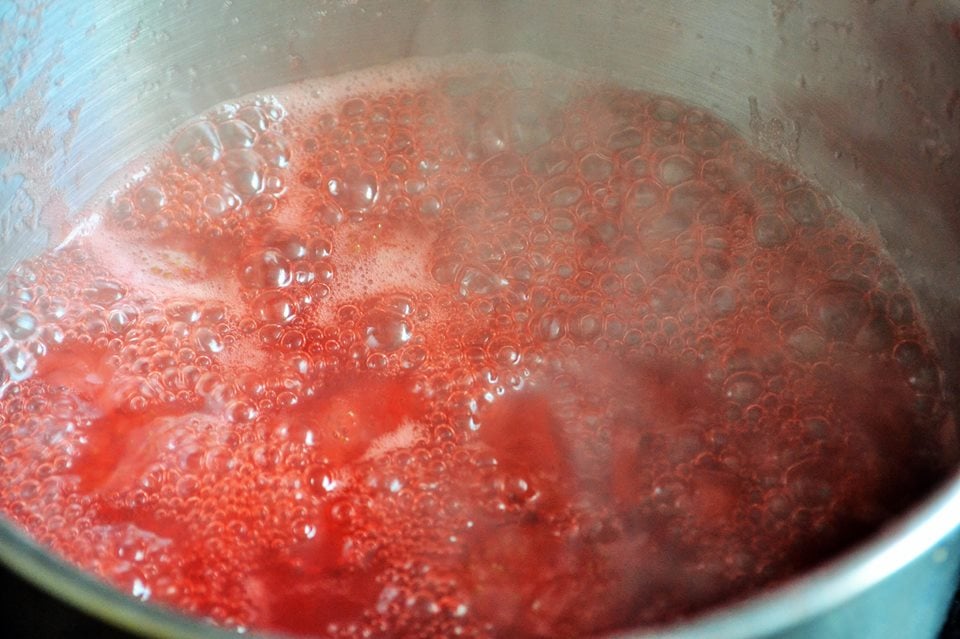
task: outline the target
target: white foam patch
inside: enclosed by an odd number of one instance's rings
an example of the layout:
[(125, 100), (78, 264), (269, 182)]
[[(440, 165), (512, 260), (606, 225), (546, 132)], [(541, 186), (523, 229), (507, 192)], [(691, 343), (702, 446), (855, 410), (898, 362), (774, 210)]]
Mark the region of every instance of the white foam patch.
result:
[(240, 335), (236, 342), (219, 353), (216, 358), (224, 367), (225, 374), (238, 373), (243, 373), (251, 371), (262, 371), (269, 370), (269, 365), (276, 360), (276, 353), (263, 348), (256, 332), (248, 335)]
[(336, 238), (341, 241), (334, 248), (335, 262), (339, 268), (335, 295), (340, 298), (351, 299), (371, 296), (397, 290), (404, 291), (434, 290), (437, 286), (429, 272), (429, 249), (434, 240), (433, 234), (417, 236), (412, 233), (404, 233), (393, 237), (357, 242), (348, 237)]
[(424, 424), (405, 418), (396, 429), (377, 438), (370, 445), (361, 459), (368, 460), (375, 459), (392, 451), (413, 447), (418, 439), (424, 435), (426, 428)]
[(224, 304), (229, 314), (241, 315), (243, 308), (239, 294), (239, 281), (228, 273), (212, 275), (196, 256), (168, 247), (162, 247), (143, 242), (137, 242), (133, 245), (121, 235), (101, 226), (83, 238), (88, 254), (96, 257), (103, 266), (136, 297), (141, 297), (160, 302), (176, 299), (191, 299), (201, 301), (216, 301)]

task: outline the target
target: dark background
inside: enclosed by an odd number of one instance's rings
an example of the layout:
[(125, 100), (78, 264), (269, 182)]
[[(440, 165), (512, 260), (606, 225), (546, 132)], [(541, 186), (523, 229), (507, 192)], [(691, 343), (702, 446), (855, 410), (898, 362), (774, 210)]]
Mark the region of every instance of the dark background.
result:
[[(84, 639), (88, 637), (99, 639), (136, 639), (134, 635), (110, 628), (92, 618), (74, 610), (47, 595), (0, 566), (0, 605), (3, 615), (0, 637), (39, 639)], [(960, 595), (954, 600), (948, 621), (939, 639), (960, 639)]]

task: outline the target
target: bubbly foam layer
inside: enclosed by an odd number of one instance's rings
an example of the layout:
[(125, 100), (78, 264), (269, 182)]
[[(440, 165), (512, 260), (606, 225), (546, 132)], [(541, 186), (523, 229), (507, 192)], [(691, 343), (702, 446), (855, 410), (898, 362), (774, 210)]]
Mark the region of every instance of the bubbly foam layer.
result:
[(909, 290), (884, 253), (823, 194), (787, 168), (764, 158), (711, 114), (668, 98), (631, 91), (520, 56), (419, 60), (311, 82), (223, 105), (184, 125), (91, 209), (54, 250), (10, 274), (1, 311), (0, 509), (49, 547), (136, 597), (162, 602), (228, 627), (318, 636), (582, 636), (678, 619), (769, 586), (850, 546), (925, 493), (957, 460), (956, 428), (944, 408), (937, 359)]

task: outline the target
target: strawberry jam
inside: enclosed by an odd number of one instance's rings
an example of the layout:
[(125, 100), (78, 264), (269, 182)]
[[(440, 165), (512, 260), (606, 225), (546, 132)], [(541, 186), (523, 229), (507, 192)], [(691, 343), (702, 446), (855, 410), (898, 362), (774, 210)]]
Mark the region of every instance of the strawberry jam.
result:
[(0, 510), (47, 547), (137, 598), (166, 605), (226, 627), (328, 637), (579, 637), (675, 620), (774, 584), (851, 546), (922, 496), (949, 470), (957, 454), (935, 354), (910, 290), (880, 247), (827, 197), (789, 168), (767, 159), (712, 114), (667, 97), (645, 94), (517, 57), (406, 62), (222, 105), (181, 128), (111, 192), (63, 229), (55, 248), (15, 269), (6, 280), (1, 312)]

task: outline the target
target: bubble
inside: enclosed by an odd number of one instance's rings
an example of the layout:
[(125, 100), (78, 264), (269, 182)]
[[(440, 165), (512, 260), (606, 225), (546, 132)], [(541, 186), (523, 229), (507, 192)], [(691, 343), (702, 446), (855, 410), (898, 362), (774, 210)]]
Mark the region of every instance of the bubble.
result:
[(217, 128), (218, 136), (225, 148), (230, 149), (240, 149), (252, 147), (257, 137), (257, 131), (248, 123), (240, 119), (230, 119), (219, 124)]
[(14, 345), (8, 347), (0, 353), (0, 360), (10, 380), (14, 382), (19, 382), (31, 378), (36, 369), (37, 361), (33, 354), (23, 347)]
[(564, 318), (558, 314), (549, 312), (540, 316), (536, 324), (537, 335), (544, 341), (555, 341), (564, 336), (566, 328)]
[(288, 144), (284, 137), (277, 133), (272, 131), (268, 131), (260, 135), (255, 147), (257, 153), (267, 165), (277, 168), (285, 168), (289, 165), (290, 159), (290, 152)]
[(257, 412), (256, 408), (247, 402), (242, 400), (234, 400), (227, 404), (225, 408), (225, 416), (228, 421), (232, 423), (248, 423), (253, 421), (257, 417)]
[(522, 162), (517, 154), (509, 152), (504, 152), (489, 158), (480, 165), (479, 171), (482, 176), (488, 179), (507, 179), (516, 176), (520, 171), (522, 167)]
[(224, 174), (226, 183), (230, 188), (242, 197), (250, 197), (261, 192), (264, 187), (264, 162), (258, 154), (248, 149), (233, 149), (223, 154)]
[(203, 315), (199, 304), (192, 300), (171, 300), (166, 304), (165, 311), (166, 317), (173, 322), (182, 322), (186, 324), (193, 324), (199, 321)]
[(725, 382), (724, 387), (724, 396), (731, 401), (740, 405), (745, 405), (749, 404), (758, 398), (763, 390), (763, 385), (758, 375), (751, 372), (744, 371), (729, 376)]
[(834, 281), (823, 285), (815, 291), (808, 302), (809, 313), (816, 324), (828, 338), (851, 341), (868, 318), (869, 307), (863, 293), (848, 283)]
[(304, 335), (301, 331), (293, 330), (286, 330), (283, 334), (279, 342), (281, 348), (288, 351), (296, 351), (302, 349), (306, 342), (306, 339)]
[(702, 254), (698, 259), (698, 263), (704, 276), (711, 279), (720, 279), (726, 276), (730, 272), (731, 266), (730, 260), (724, 252), (718, 251), (710, 251)]
[(131, 328), (136, 324), (139, 317), (139, 312), (135, 306), (131, 305), (123, 305), (123, 306), (113, 309), (108, 313), (107, 320), (107, 324), (112, 331), (118, 334), (122, 334)]
[(552, 207), (563, 208), (571, 206), (577, 203), (581, 198), (583, 194), (583, 190), (578, 181), (572, 177), (564, 176), (557, 176), (549, 180), (542, 186), (540, 191), (541, 197), (545, 203)]
[(32, 314), (26, 311), (21, 311), (16, 313), (10, 318), (5, 320), (7, 330), (11, 338), (15, 340), (25, 340), (33, 336), (36, 332), (38, 328), (38, 323), (36, 317)]
[(364, 332), (367, 346), (372, 349), (388, 352), (392, 352), (406, 345), (412, 337), (412, 326), (403, 314), (386, 310), (376, 310), (366, 315)]
[(608, 146), (611, 150), (616, 151), (627, 148), (641, 146), (645, 141), (645, 136), (643, 132), (635, 128), (628, 128), (617, 132), (610, 136), (608, 142)]
[(733, 288), (726, 286), (719, 286), (712, 294), (710, 298), (710, 306), (712, 314), (716, 316), (723, 316), (732, 314), (736, 311), (738, 304), (738, 296), (736, 292)]
[(298, 312), (298, 306), (292, 297), (284, 293), (278, 291), (262, 293), (255, 299), (253, 305), (256, 316), (263, 323), (283, 325), (291, 323), (296, 319)]
[(902, 366), (909, 369), (919, 366), (923, 362), (925, 357), (923, 348), (918, 342), (911, 340), (905, 340), (900, 342), (895, 346), (893, 354), (896, 361)]
[[(281, 252), (275, 249), (268, 249), (254, 253), (241, 264), (240, 275), (241, 283), (246, 287), (254, 289), (271, 289), (288, 287), (294, 280), (294, 270), (289, 261)], [(299, 282), (304, 283), (305, 276), (301, 276)], [(311, 270), (309, 279), (312, 280), (313, 274)]]
[[(462, 297), (486, 296), (493, 293), (508, 283), (506, 281), (485, 269), (469, 266), (459, 270), (458, 278), (459, 292)], [(436, 270), (433, 276), (437, 276)]]
[(263, 110), (256, 106), (252, 105), (246, 105), (237, 110), (236, 116), (237, 120), (242, 122), (249, 126), (255, 133), (259, 132), (266, 131), (269, 126), (269, 122)]
[(375, 174), (363, 171), (356, 167), (349, 167), (340, 178), (333, 178), (328, 181), (327, 186), (328, 191), (341, 206), (350, 211), (366, 212), (376, 203), (378, 196), (378, 181)]
[(229, 200), (219, 193), (210, 193), (205, 196), (202, 203), (204, 212), (210, 217), (215, 219), (224, 216), (231, 208)]
[(790, 238), (790, 233), (783, 221), (778, 215), (772, 215), (768, 214), (758, 216), (754, 222), (754, 236), (758, 244), (764, 248), (773, 248), (785, 244)]
[(502, 341), (491, 345), (490, 350), (494, 359), (499, 363), (506, 366), (515, 366), (519, 364), (521, 360), (521, 353), (518, 347), (512, 343), (503, 343)]
[(696, 176), (696, 168), (692, 161), (686, 157), (681, 155), (672, 155), (665, 158), (660, 162), (659, 169), (659, 175), (662, 183), (668, 186), (675, 186), (690, 180)]
[(540, 149), (528, 156), (526, 162), (530, 171), (536, 175), (545, 176), (552, 176), (560, 174), (567, 170), (571, 163), (569, 154), (557, 149), (547, 147)]
[(187, 126), (173, 140), (173, 149), (182, 167), (189, 169), (208, 169), (221, 158), (223, 147), (212, 123), (206, 120), (201, 120)]
[(573, 309), (570, 314), (567, 323), (568, 331), (571, 337), (577, 341), (583, 343), (588, 343), (593, 341), (599, 337), (603, 331), (603, 323), (601, 315), (591, 308), (584, 306), (580, 306)]
[(402, 351), (400, 358), (400, 364), (402, 368), (409, 370), (418, 368), (424, 364), (427, 360), (428, 354), (426, 349), (420, 346), (410, 346)]
[(199, 327), (194, 335), (195, 343), (203, 351), (214, 354), (223, 351), (225, 345), (216, 332), (206, 327)]
[(803, 226), (814, 227), (822, 224), (824, 217), (824, 213), (818, 196), (808, 188), (802, 187), (785, 193), (783, 198), (784, 207), (794, 220)]
[(624, 219), (638, 220), (646, 218), (649, 212), (658, 205), (662, 204), (664, 197), (661, 187), (652, 181), (641, 180), (636, 182), (631, 188), (624, 203)]
[(702, 154), (707, 154), (712, 155), (719, 151), (726, 136), (720, 127), (712, 123), (703, 123), (705, 124), (693, 125), (688, 124), (686, 130), (683, 135), (684, 144), (692, 151)]
[(579, 166), (581, 175), (583, 179), (589, 182), (597, 182), (605, 180), (610, 177), (613, 172), (613, 164), (610, 159), (597, 153), (591, 153), (580, 160)]
[(895, 339), (895, 328), (884, 315), (875, 314), (858, 330), (854, 338), (854, 344), (858, 349), (868, 352), (883, 352), (891, 348)]
[(826, 341), (823, 336), (808, 326), (803, 325), (796, 328), (787, 336), (787, 344), (803, 359), (809, 361), (817, 361), (826, 351)]
[(156, 186), (150, 185), (145, 185), (138, 190), (136, 198), (137, 204), (141, 212), (146, 215), (150, 215), (159, 211), (166, 203), (166, 198), (162, 190)]
[(83, 295), (85, 299), (91, 303), (106, 307), (118, 301), (124, 297), (126, 293), (126, 288), (117, 281), (97, 278), (88, 287), (83, 290)]

